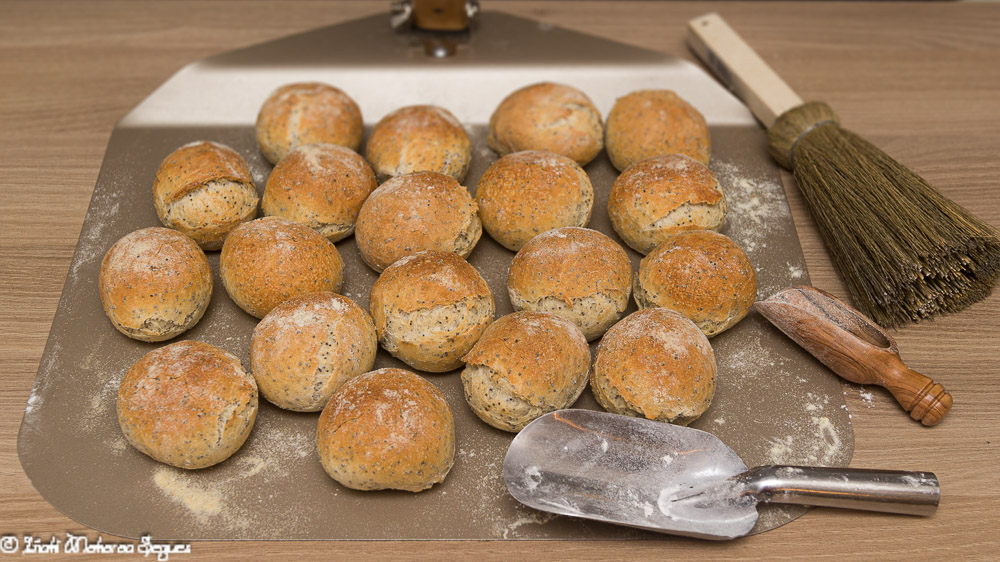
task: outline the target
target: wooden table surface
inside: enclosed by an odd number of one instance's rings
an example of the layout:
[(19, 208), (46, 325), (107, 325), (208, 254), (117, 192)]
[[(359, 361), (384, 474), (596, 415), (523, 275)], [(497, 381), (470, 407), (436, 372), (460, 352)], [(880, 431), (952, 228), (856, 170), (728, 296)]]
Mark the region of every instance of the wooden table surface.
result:
[[(4, 0), (0, 2), (0, 322), (0, 535), (32, 535), (42, 539), (89, 532), (42, 500), (23, 473), (15, 451), (17, 432), (111, 131), (116, 121), (174, 72), (193, 60), (277, 37), (386, 10), (388, 2), (253, 1), (167, 2)], [(720, 12), (804, 99), (822, 99), (838, 110), (844, 123), (919, 172), (948, 195), (996, 227), (1000, 219), (1000, 4), (952, 3), (811, 3), (509, 2), (484, 0), (487, 9), (504, 11), (691, 59), (683, 41), (685, 21), (709, 10)], [(852, 466), (934, 471), (940, 477), (943, 501), (932, 519), (817, 509), (783, 528), (726, 544), (683, 539), (617, 543), (580, 541), (322, 542), (194, 543), (191, 550), (197, 557), (234, 558), (252, 554), (422, 557), (665, 558), (688, 556), (725, 559), (794, 557), (990, 558), (1000, 549), (1000, 417), (995, 406), (999, 403), (1000, 291), (963, 313), (893, 331), (906, 363), (945, 385), (955, 398), (954, 410), (939, 426), (927, 429), (908, 419), (886, 391), (844, 385), (857, 439)], [(793, 180), (785, 175), (786, 188), (814, 285), (846, 298)]]

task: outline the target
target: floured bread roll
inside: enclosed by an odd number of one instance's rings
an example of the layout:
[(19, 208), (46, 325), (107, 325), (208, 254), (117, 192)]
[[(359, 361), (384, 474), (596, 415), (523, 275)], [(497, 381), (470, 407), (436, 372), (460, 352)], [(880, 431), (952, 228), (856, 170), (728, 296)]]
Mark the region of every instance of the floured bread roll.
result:
[(616, 101), (608, 116), (605, 131), (605, 147), (614, 166), (621, 171), (636, 163), (654, 156), (669, 154), (684, 154), (705, 165), (709, 163), (711, 152), (711, 144), (708, 126), (702, 114), (674, 92), (669, 90), (639, 90), (626, 95)]
[(199, 141), (177, 148), (163, 160), (157, 170), (153, 185), (154, 204), (158, 217), (164, 226), (175, 229), (191, 237), (205, 250), (219, 250), (229, 232), (242, 223), (253, 219), (257, 212), (258, 196), (247, 165), (243, 158), (229, 147), (208, 141)]
[(446, 109), (430, 105), (418, 105), (398, 109), (383, 117), (374, 127), (366, 146), (366, 157), (381, 180), (413, 172), (430, 171), (448, 175), (460, 183), (465, 179), (471, 159), (471, 141), (458, 119)]
[(123, 377), (117, 396), (117, 414), (120, 427), (127, 441), (142, 452), (158, 461), (185, 469), (197, 469), (214, 465), (228, 458), (242, 446), (251, 432), (258, 409), (257, 388), (253, 378), (245, 371), (236, 357), (210, 344), (192, 341), (180, 341), (151, 351), (134, 364)]
[(454, 463), (455, 445), (455, 429), (452, 411), (441, 392), (433, 385), (414, 373), (400, 369), (387, 368), (363, 374), (350, 380), (332, 396), (319, 418), (317, 430), (317, 448), (324, 470), (337, 481), (347, 487), (360, 490), (393, 489), (418, 492), (444, 481)]
[(662, 307), (677, 311), (694, 322), (709, 338), (730, 328), (746, 316), (756, 299), (757, 287), (756, 271), (743, 250), (726, 236), (711, 231), (701, 230), (678, 233), (671, 236), (642, 260), (634, 282), (635, 299), (640, 308)]
[(337, 144), (357, 151), (361, 142), (363, 131), (363, 122), (360, 109), (353, 99), (338, 88), (322, 83), (309, 82), (288, 84), (275, 90), (263, 104), (258, 115), (255, 128), (256, 139), (261, 152), (272, 164), (276, 164), (289, 153), (302, 145), (318, 143)]
[(523, 311), (502, 317), (489, 326), (481, 338), (463, 360), (466, 366), (461, 375), (466, 399), (472, 409), (480, 419), (502, 431), (516, 432), (541, 415), (571, 406), (586, 387), (590, 365), (590, 351), (582, 332), (573, 323), (552, 314)]
[(683, 425), (691, 423), (707, 410), (714, 395), (716, 366), (713, 350), (704, 334), (689, 320), (676, 312), (661, 308), (651, 308), (638, 311), (628, 316), (608, 330), (598, 347), (591, 376), (591, 387), (598, 402), (610, 412)]
[(632, 270), (628, 255), (618, 244), (600, 232), (576, 227), (565, 227), (543, 233), (531, 239), (515, 256), (508, 270), (507, 288), (514, 309), (553, 313), (571, 321), (581, 329), (588, 341), (599, 337), (620, 318), (627, 306), (632, 284)]
[(149, 342), (163, 341), (174, 337), (193, 327), (202, 317), (209, 304), (213, 287), (212, 275), (206, 256), (192, 239), (172, 229), (152, 227), (130, 233), (115, 243), (107, 252), (102, 260), (99, 281), (99, 291), (104, 309), (115, 328), (131, 338)]
[(445, 252), (425, 252), (403, 258), (388, 267), (374, 284), (370, 294), (370, 309), (380, 344), (394, 356), (417, 369), (432, 372), (446, 372), (461, 366), (461, 357), (469, 351), (493, 319), (495, 306), (491, 290), (476, 269), (456, 254)]

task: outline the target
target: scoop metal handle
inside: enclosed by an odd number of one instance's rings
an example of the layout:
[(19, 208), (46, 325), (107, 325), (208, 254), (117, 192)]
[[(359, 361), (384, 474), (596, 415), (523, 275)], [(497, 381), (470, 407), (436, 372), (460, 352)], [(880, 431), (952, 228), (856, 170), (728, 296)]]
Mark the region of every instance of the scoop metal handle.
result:
[(752, 495), (760, 501), (864, 510), (923, 516), (933, 515), (940, 501), (940, 489), (937, 477), (933, 473), (828, 467), (781, 466), (769, 465), (754, 468), (734, 478), (746, 486), (744, 493)]

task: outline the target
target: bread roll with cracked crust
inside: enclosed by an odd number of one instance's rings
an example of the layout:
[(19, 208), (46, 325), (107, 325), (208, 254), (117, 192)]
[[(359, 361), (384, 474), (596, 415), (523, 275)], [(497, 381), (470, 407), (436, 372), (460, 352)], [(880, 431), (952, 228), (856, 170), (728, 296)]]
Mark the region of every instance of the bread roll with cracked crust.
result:
[(515, 256), (508, 270), (507, 288), (514, 309), (551, 313), (569, 320), (579, 327), (588, 341), (598, 338), (618, 320), (627, 307), (632, 285), (632, 270), (628, 255), (618, 244), (600, 232), (576, 227), (565, 227), (543, 233), (530, 240)]
[(133, 232), (118, 240), (107, 252), (102, 260), (99, 281), (99, 292), (105, 312), (115, 328), (127, 336), (141, 341), (156, 342), (172, 338), (193, 327), (201, 319), (210, 301), (213, 285), (211, 270), (206, 256), (192, 239), (172, 229), (157, 227), (150, 227)]
[(117, 416), (122, 432), (130, 444), (155, 460), (181, 468), (194, 469), (204, 468), (224, 461), (241, 447), (251, 432), (258, 409), (257, 388), (253, 378), (245, 371), (236, 357), (210, 344), (192, 341), (180, 341), (151, 351), (134, 364), (124, 376), (117, 393)]
[(471, 142), (463, 126), (453, 114), (444, 108), (430, 105), (418, 105), (400, 108), (383, 117), (374, 127), (366, 146), (366, 157), (381, 180), (418, 171), (432, 171), (447, 175), (460, 182), (465, 179), (471, 159)]
[(453, 414), (445, 398), (435, 386), (414, 373), (400, 369), (388, 368), (363, 374), (349, 381), (333, 395), (320, 416), (317, 429), (317, 447), (322, 466), (331, 477), (346, 487), (359, 490), (392, 489), (419, 492), (444, 481), (454, 463), (455, 433)]
[(316, 292), (296, 297), (279, 304), (267, 314), (254, 330), (251, 345), (251, 369), (261, 394), (271, 403), (288, 410), (308, 412), (321, 410), (333, 393), (349, 380), (372, 369), (378, 346), (373, 321), (365, 310), (346, 297), (329, 292)]
[(490, 117), (487, 144), (501, 156), (514, 152), (529, 150), (542, 150), (566, 156), (582, 166), (590, 162), (603, 148), (603, 125), (601, 115), (592, 102), (583, 92), (570, 86), (547, 82), (525, 86), (508, 95)]
[(730, 328), (746, 316), (756, 299), (757, 285), (756, 271), (742, 249), (726, 236), (706, 230), (684, 232), (672, 235), (642, 260), (634, 282), (635, 299), (640, 308), (664, 307), (677, 311), (692, 320), (709, 338)]
[(391, 179), (372, 192), (359, 213), (355, 235), (362, 258), (373, 269), (379, 272), (401, 258), (424, 251), (453, 252), (464, 258), (469, 256), (480, 238), (482, 230), (476, 204), (466, 188), (448, 176), (434, 172), (416, 172)]
[(676, 312), (661, 308), (650, 308), (635, 312), (610, 328), (601, 341), (595, 356), (591, 380), (593, 394), (602, 407), (611, 412), (681, 425), (689, 425), (708, 409), (714, 396), (716, 365), (713, 351), (707, 338), (692, 322)]
[(589, 222), (593, 205), (594, 192), (589, 178), (583, 169), (570, 159), (553, 153), (537, 151), (526, 151), (506, 155), (495, 162), (482, 174), (477, 187), (476, 198), (483, 227), (495, 240), (510, 250), (519, 251), (531, 238), (545, 231), (568, 226), (584, 227)]
[(229, 147), (209, 141), (196, 141), (175, 150), (162, 161), (157, 170), (153, 185), (154, 206), (161, 223), (191, 237), (204, 250), (219, 250), (229, 232), (241, 223), (254, 219), (257, 212), (258, 197), (248, 166), (242, 157)]
[(456, 254), (445, 252), (426, 252), (403, 258), (389, 266), (373, 285), (370, 294), (370, 308), (380, 345), (395, 357), (420, 370), (431, 372), (447, 372), (462, 365), (461, 357), (469, 351), (493, 319), (495, 311), (494, 299), (487, 284), (476, 269)]
[(636, 163), (654, 156), (669, 154), (684, 154), (706, 165), (710, 162), (711, 142), (707, 124), (701, 113), (671, 90), (639, 90), (617, 99), (609, 114), (605, 131), (605, 147), (614, 166), (621, 171)]
[(278, 304), (296, 296), (319, 291), (340, 292), (343, 280), (343, 262), (334, 244), (306, 226), (276, 217), (264, 217), (245, 224), (233, 231), (227, 239), (220, 256), (220, 275), (228, 294), (238, 306), (253, 316), (261, 319)]
[(274, 165), (293, 150), (302, 145), (317, 143), (326, 143), (340, 145), (357, 151), (361, 142), (363, 131), (363, 122), (360, 109), (353, 99), (338, 88), (317, 82), (287, 84), (274, 91), (263, 104), (258, 115), (255, 128), (255, 136), (262, 154)]
[(311, 144), (298, 147), (275, 165), (268, 179), (262, 200), (262, 210), (265, 215), (280, 217), (308, 226), (333, 242), (340, 240), (354, 233), (355, 223), (362, 204), (378, 185), (375, 175), (368, 164), (359, 154), (348, 148), (331, 144)]
[(726, 214), (726, 199), (718, 180), (708, 167), (684, 155), (673, 154), (649, 158), (627, 168), (616, 180), (609, 194), (608, 211), (614, 229), (630, 247), (643, 254), (647, 254), (671, 234), (681, 231), (703, 229), (718, 231), (723, 225)]
[(533, 420), (549, 412), (569, 407), (575, 402), (586, 387), (590, 365), (590, 351), (582, 332), (574, 323), (552, 314), (524, 311), (501, 317), (491, 325), (463, 360), (466, 366), (461, 375), (466, 400), (476, 415), (489, 425), (508, 432), (517, 432)]

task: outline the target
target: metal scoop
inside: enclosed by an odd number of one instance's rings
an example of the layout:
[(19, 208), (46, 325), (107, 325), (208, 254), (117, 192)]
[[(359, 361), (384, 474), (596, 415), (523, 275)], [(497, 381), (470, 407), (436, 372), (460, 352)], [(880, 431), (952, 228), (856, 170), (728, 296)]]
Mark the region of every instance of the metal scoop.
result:
[(608, 413), (574, 409), (554, 412), (538, 418), (522, 430), (511, 443), (504, 461), (504, 478), (511, 496), (527, 506), (549, 512), (669, 533), (716, 540), (736, 538), (750, 533), (758, 519), (757, 504), (762, 501), (849, 508), (916, 515), (931, 515), (938, 505), (940, 493), (937, 477), (932, 473), (819, 467), (763, 466), (749, 470), (736, 453), (712, 434), (690, 428)]

